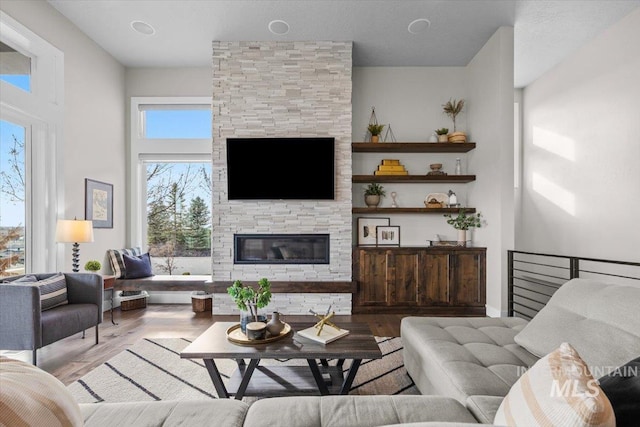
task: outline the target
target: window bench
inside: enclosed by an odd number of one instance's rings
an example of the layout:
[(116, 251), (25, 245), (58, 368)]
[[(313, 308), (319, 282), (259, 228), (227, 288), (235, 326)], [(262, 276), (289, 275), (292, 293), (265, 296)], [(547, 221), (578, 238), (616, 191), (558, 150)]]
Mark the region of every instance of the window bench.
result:
[(135, 279), (115, 279), (114, 288), (118, 291), (140, 291), (144, 290), (149, 291), (197, 291), (201, 290), (210, 292), (210, 275), (156, 275), (150, 277)]
[[(118, 291), (195, 291), (200, 290), (210, 293), (226, 293), (227, 287), (231, 286), (234, 281), (212, 281), (209, 275), (157, 275), (138, 279), (115, 279), (114, 288)], [(271, 283), (271, 291), (282, 293), (353, 293), (356, 289), (356, 282), (350, 281), (320, 282), (292, 282), (276, 281)], [(250, 281), (246, 281), (245, 284), (255, 284), (255, 282)]]

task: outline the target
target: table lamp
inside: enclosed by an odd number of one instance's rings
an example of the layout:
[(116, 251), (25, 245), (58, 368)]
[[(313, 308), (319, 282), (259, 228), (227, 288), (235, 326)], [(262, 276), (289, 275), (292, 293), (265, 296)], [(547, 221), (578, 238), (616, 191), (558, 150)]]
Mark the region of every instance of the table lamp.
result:
[(72, 265), (73, 267), (72, 272), (79, 272), (79, 243), (94, 242), (93, 231), (93, 225), (91, 220), (75, 220), (58, 220), (56, 230), (56, 242), (63, 243), (73, 243), (73, 260)]

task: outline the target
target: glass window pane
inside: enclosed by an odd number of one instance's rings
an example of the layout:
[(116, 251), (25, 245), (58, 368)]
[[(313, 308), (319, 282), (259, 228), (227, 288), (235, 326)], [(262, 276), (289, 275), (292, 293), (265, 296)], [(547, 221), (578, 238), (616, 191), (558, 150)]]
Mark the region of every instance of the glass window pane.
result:
[(211, 112), (209, 109), (187, 110), (163, 110), (148, 110), (144, 112), (145, 116), (145, 137), (151, 139), (167, 138), (170, 139), (180, 138), (187, 139), (211, 138)]
[(31, 90), (31, 58), (22, 54), (4, 43), (0, 42), (0, 79), (17, 87), (28, 92)]
[(3, 120), (0, 123), (0, 277), (22, 274), (25, 272), (25, 222), (26, 215), (25, 206), (25, 142), (26, 128)]
[(147, 242), (152, 259), (154, 274), (210, 274), (211, 248), (211, 163), (171, 163), (146, 163), (147, 185)]

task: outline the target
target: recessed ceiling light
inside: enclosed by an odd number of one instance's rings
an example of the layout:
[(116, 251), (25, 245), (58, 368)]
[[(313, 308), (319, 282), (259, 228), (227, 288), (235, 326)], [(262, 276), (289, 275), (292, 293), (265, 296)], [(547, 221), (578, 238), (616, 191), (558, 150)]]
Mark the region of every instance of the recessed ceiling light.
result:
[(284, 35), (288, 33), (290, 28), (288, 23), (284, 21), (280, 20), (273, 20), (268, 24), (268, 28), (271, 33), (278, 35)]
[(149, 24), (142, 21), (134, 21), (129, 25), (136, 31), (142, 34), (147, 35), (152, 35), (156, 32), (154, 28)]
[(424, 18), (420, 18), (413, 21), (408, 25), (408, 31), (413, 34), (417, 34), (426, 30), (430, 27), (431, 24), (429, 20)]

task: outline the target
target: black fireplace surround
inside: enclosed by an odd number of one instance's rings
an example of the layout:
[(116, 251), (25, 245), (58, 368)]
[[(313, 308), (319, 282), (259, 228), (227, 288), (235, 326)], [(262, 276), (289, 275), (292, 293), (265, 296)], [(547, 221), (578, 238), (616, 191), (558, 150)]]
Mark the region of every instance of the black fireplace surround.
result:
[(329, 234), (234, 234), (234, 264), (329, 264)]

